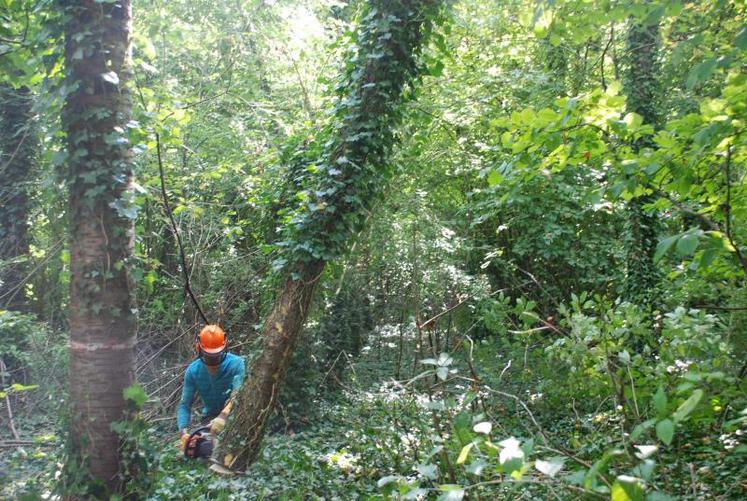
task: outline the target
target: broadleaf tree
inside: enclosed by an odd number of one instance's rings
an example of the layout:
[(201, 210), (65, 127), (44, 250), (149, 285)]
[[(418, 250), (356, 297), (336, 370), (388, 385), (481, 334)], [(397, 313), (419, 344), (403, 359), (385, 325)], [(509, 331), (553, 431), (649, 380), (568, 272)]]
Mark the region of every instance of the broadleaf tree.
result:
[(68, 178), (72, 224), (70, 231), (71, 288), (70, 293), (70, 453), (66, 467), (67, 480), (81, 479), (88, 490), (85, 495), (103, 496), (106, 491), (117, 492), (123, 490), (120, 439), (111, 426), (125, 418), (126, 401), (123, 392), (134, 382), (134, 355), (135, 328), (127, 273), (132, 243), (133, 209), (128, 199), (132, 175), (132, 151), (127, 131), (132, 127), (129, 82), (131, 78), (131, 4), (129, 0), (120, 0), (104, 3), (88, 0), (83, 2), (62, 2), (65, 9), (65, 54), (67, 96), (62, 115), (67, 144)]

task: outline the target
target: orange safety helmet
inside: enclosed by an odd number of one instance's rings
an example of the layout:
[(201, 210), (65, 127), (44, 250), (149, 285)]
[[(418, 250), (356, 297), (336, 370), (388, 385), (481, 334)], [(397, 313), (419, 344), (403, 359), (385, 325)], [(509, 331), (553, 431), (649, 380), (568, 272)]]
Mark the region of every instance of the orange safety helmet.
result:
[(207, 325), (201, 331), (195, 344), (195, 349), (198, 357), (202, 358), (205, 363), (209, 365), (219, 365), (223, 358), (224, 353), (226, 349), (226, 337), (225, 333), (221, 327), (217, 325)]

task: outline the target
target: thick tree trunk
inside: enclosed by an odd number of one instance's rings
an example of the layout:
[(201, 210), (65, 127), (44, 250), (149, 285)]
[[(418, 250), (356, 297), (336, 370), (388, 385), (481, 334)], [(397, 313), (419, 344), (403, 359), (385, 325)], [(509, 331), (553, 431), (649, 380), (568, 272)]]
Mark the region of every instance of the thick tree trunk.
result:
[[(129, 0), (102, 3), (94, 0), (66, 2), (65, 49), (69, 92), (63, 112), (63, 125), (67, 133), (71, 216), (70, 369), (71, 426), (70, 431), (71, 456), (68, 465), (115, 492), (124, 490), (117, 475), (120, 471), (120, 440), (110, 423), (125, 420), (123, 390), (134, 382), (134, 351), (135, 333), (127, 271), (132, 244), (132, 214), (126, 197), (132, 177), (131, 150), (127, 135), (131, 106), (128, 84), (129, 79), (131, 8)], [(104, 495), (98, 491), (91, 495)]]
[(35, 159), (36, 136), (32, 125), (31, 96), (27, 88), (16, 89), (3, 84), (0, 88), (0, 308), (19, 311), (25, 310), (27, 306), (23, 289), (27, 267), (25, 265), (29, 250), (28, 227), (28, 199), (27, 192), (31, 169)]
[[(658, 54), (661, 41), (658, 23), (644, 24), (635, 20), (629, 27), (627, 37), (628, 65), (624, 83), (624, 87), (627, 98), (627, 109), (642, 116), (644, 123), (658, 127), (660, 120), (660, 84), (658, 80), (660, 67)], [(627, 271), (625, 279), (623, 295), (628, 300), (646, 307), (652, 307), (655, 302), (655, 290), (660, 278), (659, 273), (653, 260), (656, 249), (659, 223), (659, 218), (655, 211), (647, 210), (644, 206), (652, 201), (651, 196), (643, 196), (631, 200), (628, 205), (627, 244)], [(633, 145), (636, 150), (650, 146), (646, 141), (640, 141)]]
[(393, 130), (399, 116), (398, 110), (404, 89), (415, 82), (420, 70), (417, 59), (440, 5), (439, 0), (372, 0), (368, 5), (357, 34), (354, 54), (338, 89), (338, 100), (321, 157), (316, 159), (317, 171), (305, 180), (309, 198), (296, 209), (294, 223), (284, 228), (289, 270), (295, 272), (285, 283), (265, 324), (263, 350), (241, 391), (238, 405), (225, 433), (223, 462), (236, 469), (243, 470), (255, 460), (259, 452), (267, 420), (273, 409), (285, 372), (301, 333), (316, 285), (327, 261), (339, 255), (350, 236), (361, 228), (372, 203), (381, 193), (393, 170), (388, 161), (394, 139)]

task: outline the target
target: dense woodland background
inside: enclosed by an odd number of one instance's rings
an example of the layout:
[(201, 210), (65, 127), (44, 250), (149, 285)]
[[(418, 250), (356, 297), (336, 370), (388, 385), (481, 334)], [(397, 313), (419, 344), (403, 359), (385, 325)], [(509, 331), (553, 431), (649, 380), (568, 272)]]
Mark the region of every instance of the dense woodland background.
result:
[[(747, 32), (744, 0), (464, 0), (456, 2), (389, 0), (342, 2), (335, 0), (132, 0), (132, 32), (120, 16), (129, 1), (0, 0), (0, 497), (11, 499), (87, 498), (172, 499), (744, 499), (747, 495), (747, 224)], [(252, 407), (271, 406), (262, 448), (246, 452), (246, 473), (223, 478), (180, 456), (174, 415), (185, 367), (194, 358), (193, 341), (203, 321), (184, 288), (184, 270), (208, 319), (225, 327), (232, 351), (258, 363), (240, 415), (227, 427), (227, 448), (248, 441)], [(273, 359), (267, 344), (275, 320), (295, 313), (277, 309), (292, 285), (311, 301), (294, 314), (305, 326), (290, 359)], [(92, 414), (122, 443), (110, 449), (121, 475), (100, 481), (97, 437), (85, 438)], [(263, 376), (286, 375), (282, 389), (262, 400), (262, 365), (279, 363)], [(102, 361), (85, 348), (95, 339), (121, 350)], [(89, 390), (96, 374), (107, 374), (120, 388)], [(165, 190), (184, 250), (184, 263), (163, 199)], [(116, 420), (99, 413), (109, 397), (119, 401)]]

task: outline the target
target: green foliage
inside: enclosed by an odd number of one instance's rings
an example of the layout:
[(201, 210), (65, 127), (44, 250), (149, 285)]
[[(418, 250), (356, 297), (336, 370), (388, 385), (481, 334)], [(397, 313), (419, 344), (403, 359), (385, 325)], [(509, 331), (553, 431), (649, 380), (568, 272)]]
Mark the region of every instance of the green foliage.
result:
[[(125, 438), (129, 496), (145, 499), (403, 499), (511, 499), (742, 499), (747, 424), (745, 391), (747, 238), (745, 25), (745, 2), (480, 1), (468, 0), (452, 5), (448, 24), (434, 1), (420, 11), (398, 0), (331, 5), (325, 2), (141, 1), (134, 4), (133, 119), (125, 128), (98, 136), (104, 152), (131, 146), (137, 179), (127, 200), (113, 204), (118, 215), (135, 221), (135, 257), (116, 269), (132, 268), (140, 329), (138, 386), (125, 390), (135, 415), (114, 425)], [(74, 464), (60, 473), (57, 442), (35, 439), (67, 427), (50, 421), (65, 394), (70, 266), (66, 235), (71, 225), (62, 164), (94, 159), (99, 152), (74, 147), (68, 159), (59, 125), (61, 103), (72, 88), (61, 80), (61, 11), (53, 2), (0, 1), (0, 84), (29, 88), (39, 132), (37, 180), (28, 184), (30, 252), (22, 261), (33, 275), (23, 291), (35, 316), (0, 311), (0, 352), (10, 375), (0, 397), (9, 399), (21, 438), (35, 443), (9, 449), (0, 460), (0, 497), (47, 496), (61, 475), (75, 497), (97, 495)], [(203, 464), (186, 461), (173, 445), (171, 412), (179, 394), (182, 366), (192, 355), (194, 312), (185, 301), (179, 260), (161, 205), (154, 133), (159, 133), (169, 192), (197, 292), (210, 317), (226, 327), (233, 348), (250, 359), (281, 272), (296, 260), (334, 260), (328, 264), (260, 460), (248, 474), (226, 480), (208, 473)], [(85, 200), (107, 199), (111, 178), (96, 170), (81, 179)], [(89, 51), (83, 33), (72, 53), (85, 57)], [(121, 76), (104, 71), (102, 85), (116, 86)], [(96, 125), (108, 119), (100, 111), (80, 119)], [(339, 72), (328, 61), (344, 61)]]
[(141, 409), (147, 400), (147, 396), (145, 392), (141, 386), (136, 384), (129, 387), (124, 390), (123, 393), (125, 400), (130, 401), (136, 409)]
[(121, 493), (122, 499), (141, 499), (147, 496), (152, 490), (154, 483), (154, 476), (150, 473), (158, 467), (160, 452), (158, 444), (151, 435), (152, 431), (148, 422), (140, 416), (140, 411), (148, 398), (142, 387), (137, 383), (123, 390), (123, 395), (128, 404), (129, 412), (125, 419), (111, 424), (112, 429), (121, 437), (121, 465), (120, 480), (123, 486)]
[(349, 236), (359, 231), (374, 201), (380, 196), (385, 183), (394, 173), (393, 166), (386, 160), (395, 142), (393, 131), (400, 114), (398, 105), (402, 96), (412, 92), (409, 88), (420, 74), (419, 59), (422, 43), (433, 29), (433, 23), (439, 19), (439, 3), (428, 1), (412, 5), (398, 0), (385, 0), (380, 4), (374, 3), (366, 6), (361, 14), (359, 24), (345, 43), (349, 55), (341, 77), (335, 88), (336, 102), (330, 113), (332, 118), (327, 128), (316, 140), (322, 145), (320, 158), (309, 161), (301, 180), (302, 190), (296, 194), (297, 202), (295, 209), (284, 216), (284, 240), (276, 244), (282, 249), (287, 249), (288, 253), (277, 266), (285, 262), (321, 260), (328, 261), (340, 255)]
[(31, 353), (29, 349), (29, 339), (32, 335), (32, 332), (40, 328), (35, 319), (32, 315), (16, 312), (4, 310), (0, 310), (0, 347), (0, 355), (9, 363), (25, 365), (30, 361)]

